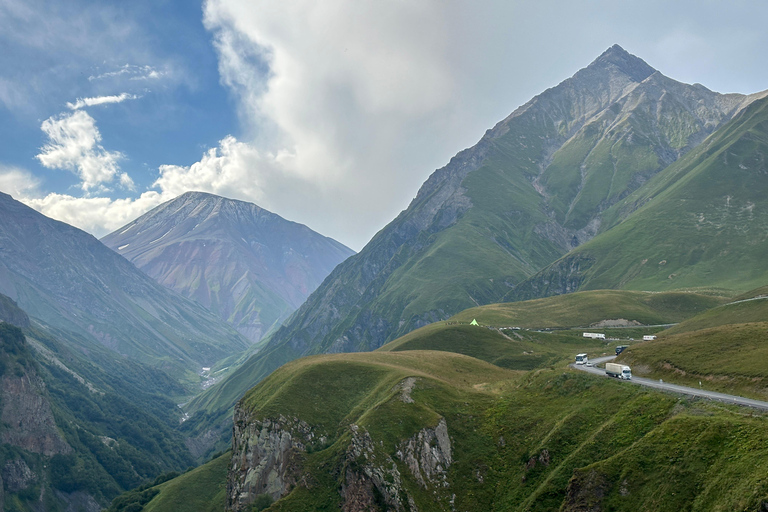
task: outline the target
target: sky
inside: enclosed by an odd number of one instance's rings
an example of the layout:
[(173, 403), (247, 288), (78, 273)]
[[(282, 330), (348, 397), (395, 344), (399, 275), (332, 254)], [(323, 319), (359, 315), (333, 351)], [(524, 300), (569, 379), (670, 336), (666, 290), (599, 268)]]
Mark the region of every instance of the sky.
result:
[(532, 97), (573, 75), (615, 43), (673, 79), (723, 92), (752, 93), (768, 89), (768, 73), (763, 50), (768, 47), (768, 1), (549, 0), (411, 0), (361, 1), (247, 0), (168, 1), (0, 0), (0, 190), (45, 214), (101, 237), (185, 191), (198, 190), (251, 202), (359, 250), (409, 203), (428, 176), (461, 150), (475, 144), (486, 131)]

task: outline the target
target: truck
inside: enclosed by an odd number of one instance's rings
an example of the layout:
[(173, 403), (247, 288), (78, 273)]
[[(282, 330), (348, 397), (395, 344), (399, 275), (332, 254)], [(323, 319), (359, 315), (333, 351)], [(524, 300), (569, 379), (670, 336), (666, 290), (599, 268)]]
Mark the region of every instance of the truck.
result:
[(654, 335), (644, 335), (643, 338), (644, 341), (651, 341), (656, 339), (658, 337)]
[(631, 380), (631, 369), (629, 366), (616, 363), (606, 363), (605, 368), (605, 372), (607, 376), (613, 377), (625, 380)]
[(583, 365), (588, 363), (588, 355), (585, 353), (579, 353), (581, 354), (577, 354), (575, 360), (575, 364), (579, 365)]
[(583, 337), (585, 338), (600, 339), (605, 339), (605, 334), (603, 333), (599, 333), (583, 332)]

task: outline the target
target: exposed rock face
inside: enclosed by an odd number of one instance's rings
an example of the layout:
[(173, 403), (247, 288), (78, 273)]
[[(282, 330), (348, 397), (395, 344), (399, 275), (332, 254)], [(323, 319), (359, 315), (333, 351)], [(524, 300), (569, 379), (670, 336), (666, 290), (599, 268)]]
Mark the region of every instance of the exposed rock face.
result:
[[(395, 461), (388, 455), (377, 450), (368, 432), (355, 425), (351, 425), (352, 441), (347, 452), (344, 483), (341, 490), (343, 500), (342, 511), (347, 512), (360, 512), (380, 509), (417, 511), (418, 507), (402, 483), (402, 476)], [(396, 454), (397, 458), (404, 463), (415, 480), (424, 488), (433, 490), (436, 503), (445, 510), (452, 508), (452, 497), (448, 493), (449, 483), (446, 475), (452, 461), (450, 439), (444, 417), (436, 427), (423, 429), (409, 439), (403, 442)]]
[[(448, 470), (452, 462), (452, 450), (446, 419), (441, 419), (437, 426), (425, 428), (401, 443), (394, 458), (384, 451), (372, 438), (366, 429), (354, 424), (349, 426), (350, 442), (340, 463), (340, 472), (343, 477), (339, 491), (342, 500), (341, 509), (345, 512), (364, 512), (382, 510), (418, 512), (417, 504), (404, 485), (401, 470), (405, 467), (422, 488), (431, 490), (439, 507), (445, 510), (452, 509), (453, 497), (449, 493)], [(316, 429), (296, 418), (254, 419), (239, 406), (235, 412), (233, 432), (233, 454), (229, 470), (227, 486), (227, 511), (236, 512), (247, 511), (258, 495), (268, 494), (276, 501), (288, 493), (297, 485), (308, 486), (307, 479), (302, 473), (302, 463), (308, 446), (325, 443), (326, 439), (316, 434)], [(406, 379), (402, 384), (406, 388), (414, 384)]]
[(364, 512), (380, 509), (382, 504), (388, 510), (404, 511), (403, 500), (404, 492), (400, 473), (395, 462), (388, 456), (377, 452), (369, 433), (356, 425), (350, 425), (352, 439), (346, 455), (344, 478), (341, 490), (343, 512)]
[(31, 370), (20, 376), (3, 376), (0, 382), (2, 389), (2, 421), (9, 427), (2, 430), (0, 437), (3, 443), (7, 443), (30, 451), (48, 456), (70, 453), (72, 449), (61, 436), (58, 432), (49, 402), (44, 393), (45, 386), (42, 380)]
[(2, 470), (2, 481), (6, 489), (12, 493), (17, 493), (27, 488), (36, 481), (36, 476), (23, 459), (17, 459), (6, 462)]
[(281, 417), (275, 420), (256, 420), (238, 406), (235, 412), (233, 431), (233, 453), (228, 474), (227, 491), (227, 511), (245, 511), (258, 495), (267, 494), (276, 500), (288, 493), (292, 487), (296, 485), (300, 474), (300, 462), (308, 444), (314, 440), (315, 436), (309, 425), (297, 419), (288, 419)]
[(30, 321), (28, 315), (22, 310), (18, 306), (10, 297), (0, 294), (0, 321), (4, 321), (20, 328), (28, 328), (30, 325)]
[(594, 470), (578, 471), (571, 479), (567, 488), (565, 501), (561, 510), (565, 512), (599, 512), (603, 510), (602, 503), (604, 497), (611, 487), (605, 476)]
[(450, 440), (445, 419), (443, 417), (434, 429), (428, 428), (422, 430), (404, 444), (397, 456), (407, 464), (410, 471), (422, 487), (426, 488), (432, 486), (448, 488), (447, 471), (452, 461)]

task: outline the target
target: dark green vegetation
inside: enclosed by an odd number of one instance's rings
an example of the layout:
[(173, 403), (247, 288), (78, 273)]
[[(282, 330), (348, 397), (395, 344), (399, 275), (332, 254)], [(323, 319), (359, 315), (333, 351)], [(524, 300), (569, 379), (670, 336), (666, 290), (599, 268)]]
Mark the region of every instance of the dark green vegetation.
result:
[[(163, 373), (149, 370), (129, 361), (115, 361), (107, 373), (38, 328), (31, 327), (26, 332), (8, 323), (0, 322), (0, 400), (2, 456), (0, 463), (5, 481), (4, 510), (64, 510), (68, 507), (107, 505), (116, 495), (164, 472), (188, 467), (194, 460), (176, 429), (179, 416), (178, 409), (172, 401), (149, 392), (143, 379), (164, 376), (171, 390), (174, 385)], [(23, 318), (25, 313), (17, 309), (4, 317)]]
[(645, 185), (606, 212), (605, 217), (614, 227), (577, 248), (522, 285), (514, 296), (524, 298), (561, 293), (566, 290), (612, 288), (655, 290), (688, 289), (719, 289), (742, 291), (763, 285), (768, 279), (765, 257), (768, 252), (766, 200), (768, 196), (768, 171), (765, 160), (768, 149), (768, 99), (756, 101), (742, 111), (729, 123), (684, 157), (658, 174)]
[(161, 205), (103, 238), (103, 243), (125, 257), (160, 283), (201, 304), (235, 327), (243, 335), (255, 343), (294, 311), (335, 267), (354, 252), (336, 241), (320, 235), (303, 225), (288, 221), (251, 203), (227, 199), (202, 192), (189, 192)]

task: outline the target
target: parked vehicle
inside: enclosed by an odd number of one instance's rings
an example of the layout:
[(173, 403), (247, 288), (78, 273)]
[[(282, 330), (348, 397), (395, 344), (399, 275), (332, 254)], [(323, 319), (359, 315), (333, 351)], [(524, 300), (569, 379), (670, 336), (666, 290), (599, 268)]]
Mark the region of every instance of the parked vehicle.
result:
[(605, 369), (606, 375), (617, 378), (625, 380), (631, 380), (632, 376), (631, 373), (631, 369), (629, 366), (616, 363), (606, 363)]
[(588, 357), (586, 353), (582, 353), (577, 355), (576, 354), (575, 363), (575, 364), (580, 365), (587, 364), (588, 362)]

